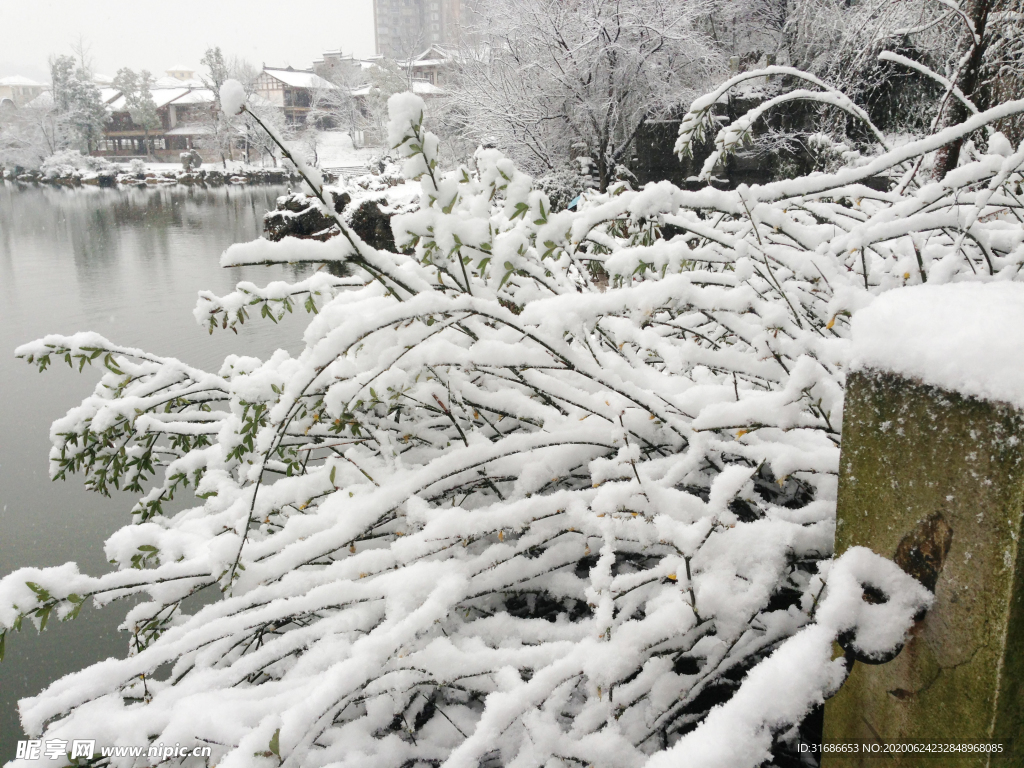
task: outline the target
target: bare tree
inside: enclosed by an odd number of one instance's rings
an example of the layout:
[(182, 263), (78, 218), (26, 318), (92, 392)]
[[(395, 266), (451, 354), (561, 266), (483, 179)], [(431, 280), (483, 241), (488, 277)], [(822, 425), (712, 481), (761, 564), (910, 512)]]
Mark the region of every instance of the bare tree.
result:
[[(948, 80), (956, 85), (963, 98), (948, 98), (943, 122), (947, 125), (955, 125), (963, 121), (976, 109), (984, 110), (999, 103), (1024, 95), (1024, 7), (1019, 0), (970, 0), (965, 3), (959, 18), (963, 43), (960, 48), (962, 55)], [(943, 176), (958, 165), (964, 140), (960, 138), (949, 145), (941, 157), (936, 169), (938, 175)], [(1018, 114), (998, 125), (1019, 142), (1024, 137), (1024, 123)]]
[[(265, 139), (265, 132), (255, 130), (255, 125), (249, 117), (245, 116), (228, 120), (233, 134), (241, 145), (245, 162), (250, 164), (252, 152), (257, 151), (262, 161), (265, 156), (270, 156), (276, 166), (276, 146)], [(261, 70), (251, 62), (236, 55), (229, 60), (228, 67), (230, 77), (241, 83), (249, 100), (250, 106), (266, 119), (273, 122), (273, 117), (255, 96), (256, 84)]]
[(229, 66), (219, 46), (207, 49), (200, 62), (209, 69), (209, 74), (203, 78), (203, 82), (214, 92), (214, 107), (207, 124), (212, 134), (214, 147), (221, 157), (222, 163), (225, 169), (228, 157), (232, 157), (232, 146), (233, 132), (229, 124), (228, 117), (224, 115), (220, 107), (219, 98), (220, 89), (223, 84), (231, 75)]
[(352, 136), (360, 126), (361, 116), (359, 106), (353, 94), (354, 90), (365, 83), (362, 69), (357, 62), (352, 65), (336, 69), (328, 78), (311, 89), (311, 108), (310, 117), (321, 127), (328, 129), (338, 129), (346, 131)]
[(446, 120), (473, 141), (495, 144), (533, 172), (542, 173), (562, 167), (576, 154), (592, 157), (603, 190), (613, 177), (615, 166), (627, 160), (638, 131), (648, 120), (659, 118), (691, 102), (722, 69), (722, 61), (709, 36), (698, 28), (711, 8), (702, 2), (679, 3), (672, 0), (497, 0), (479, 9), (481, 46), (465, 47), (455, 61)]
[[(960, 124), (970, 113), (1024, 95), (1024, 8), (1019, 0), (964, 0), (958, 3), (939, 0), (908, 0), (896, 4), (888, 0), (869, 0), (853, 4), (824, 0), (798, 0), (787, 6), (783, 45), (789, 63), (820, 77), (862, 103), (879, 125), (889, 131), (929, 132), (945, 126)], [(961, 139), (940, 152), (935, 172), (942, 177), (960, 161)], [(996, 124), (1016, 141), (1024, 140), (1024, 121), (1017, 115)], [(748, 2), (767, 2), (771, 0), (736, 0)]]
[(75, 42), (71, 45), (71, 49), (76, 59), (78, 59), (80, 69), (85, 73), (91, 77), (94, 71), (94, 60), (92, 54), (92, 47), (84, 36), (79, 34)]

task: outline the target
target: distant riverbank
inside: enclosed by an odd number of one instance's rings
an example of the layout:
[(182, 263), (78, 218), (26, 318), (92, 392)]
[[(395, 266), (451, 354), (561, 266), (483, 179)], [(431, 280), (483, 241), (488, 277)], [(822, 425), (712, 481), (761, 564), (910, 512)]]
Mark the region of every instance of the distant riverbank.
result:
[(3, 179), (19, 184), (41, 184), (66, 187), (95, 186), (107, 188), (153, 186), (171, 184), (218, 186), (229, 184), (275, 184), (300, 183), (301, 177), (285, 168), (200, 169), (192, 171), (166, 166), (160, 169), (149, 167), (140, 171), (115, 169), (97, 171), (67, 168), (58, 173), (47, 173), (40, 170), (4, 171)]

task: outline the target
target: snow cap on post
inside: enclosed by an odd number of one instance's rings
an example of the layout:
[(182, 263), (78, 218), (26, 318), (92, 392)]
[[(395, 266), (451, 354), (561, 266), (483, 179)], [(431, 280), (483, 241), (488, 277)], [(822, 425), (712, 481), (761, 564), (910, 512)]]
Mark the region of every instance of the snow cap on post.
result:
[(222, 111), (226, 114), (232, 116), (239, 114), (246, 103), (246, 94), (243, 86), (238, 80), (232, 79), (228, 79), (222, 84), (219, 94)]
[(853, 369), (870, 369), (890, 372), (947, 390), (993, 402), (1004, 402), (1024, 410), (1024, 337), (1018, 332), (1024, 325), (1024, 285), (1017, 282), (923, 285), (888, 292), (854, 315), (852, 323)]

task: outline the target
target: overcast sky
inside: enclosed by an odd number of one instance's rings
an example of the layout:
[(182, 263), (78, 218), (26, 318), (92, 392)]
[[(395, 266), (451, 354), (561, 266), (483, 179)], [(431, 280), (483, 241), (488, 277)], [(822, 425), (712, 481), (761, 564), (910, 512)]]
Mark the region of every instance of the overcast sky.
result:
[(220, 46), (226, 57), (239, 56), (259, 65), (307, 67), (325, 50), (340, 48), (361, 56), (374, 54), (372, 0), (171, 0), (166, 2), (119, 0), (0, 0), (0, 76), (19, 74), (39, 80), (48, 79), (47, 59), (51, 54), (68, 53), (81, 35), (89, 47), (96, 72), (113, 76), (119, 68), (148, 69), (157, 77), (173, 66), (186, 65), (202, 72), (199, 61), (207, 47)]

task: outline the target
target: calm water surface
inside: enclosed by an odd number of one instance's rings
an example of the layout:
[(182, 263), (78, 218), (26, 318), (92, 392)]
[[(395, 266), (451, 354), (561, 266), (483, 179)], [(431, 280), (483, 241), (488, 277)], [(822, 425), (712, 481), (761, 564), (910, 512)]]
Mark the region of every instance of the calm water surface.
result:
[[(102, 553), (104, 539), (129, 520), (134, 497), (126, 494), (105, 498), (84, 490), (78, 477), (53, 484), (48, 478), (49, 424), (89, 393), (100, 376), (97, 372), (74, 373), (57, 365), (42, 374), (13, 356), (14, 347), (47, 334), (94, 330), (116, 343), (138, 347), (215, 371), (229, 352), (265, 357), (281, 346), (297, 353), (305, 318), (294, 315), (278, 326), (253, 319), (237, 336), (227, 331), (210, 335), (191, 317), (198, 290), (208, 289), (223, 295), (242, 279), (258, 283), (300, 277), (304, 270), (284, 267), (220, 268), (217, 260), (228, 244), (254, 239), (260, 232), (262, 215), (285, 190), (279, 187), (172, 188), (123, 190), (24, 188), (0, 182), (0, 577), (20, 567), (57, 565), (74, 560), (84, 572), (99, 574), (109, 568)], [(41, 636), (30, 626), (8, 640), (6, 658), (0, 666), (0, 764), (12, 758), (21, 732), (17, 717), (17, 699), (35, 694), (52, 681), (97, 660), (125, 653), (127, 637), (116, 629), (128, 606), (122, 601), (98, 611), (90, 607), (73, 623), (52, 622)]]

